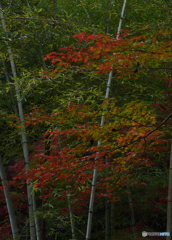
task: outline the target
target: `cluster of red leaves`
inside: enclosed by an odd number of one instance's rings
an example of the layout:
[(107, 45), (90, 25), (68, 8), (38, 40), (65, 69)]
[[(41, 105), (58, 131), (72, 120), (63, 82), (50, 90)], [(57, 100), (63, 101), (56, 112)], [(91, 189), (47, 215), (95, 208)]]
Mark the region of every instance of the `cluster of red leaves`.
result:
[[(44, 135), (43, 138), (49, 135), (51, 140), (51, 152), (50, 156), (45, 156), (44, 141), (35, 147), (38, 149), (30, 155), (31, 162), (31, 166), (27, 173), (22, 172), (23, 165), (19, 162), (11, 167), (11, 171), (17, 168), (20, 174), (13, 178), (13, 185), (18, 186), (18, 179), (22, 185), (28, 178), (33, 184), (33, 188), (39, 190), (39, 197), (45, 199), (54, 199), (54, 194), (57, 187), (59, 191), (56, 197), (65, 203), (69, 192), (73, 203), (74, 213), (84, 213), (84, 205), (88, 204), (89, 198), (93, 168), (97, 167), (100, 173), (97, 180), (97, 186), (96, 199), (103, 197), (109, 197), (110, 201), (114, 202), (120, 200), (116, 193), (116, 191), (130, 185), (145, 185), (145, 183), (138, 182), (132, 171), (139, 166), (149, 166), (154, 164), (145, 152), (145, 148), (150, 152), (154, 152), (164, 141), (159, 139), (159, 133), (155, 132), (146, 139), (150, 143), (145, 147), (145, 140), (143, 137), (153, 128), (148, 126), (152, 118), (144, 113), (140, 121), (139, 116), (141, 112), (137, 115), (138, 121), (131, 119), (127, 119), (121, 112), (122, 121), (114, 126), (110, 124), (102, 128), (95, 123), (91, 125), (83, 124), (88, 119), (99, 117), (101, 115), (92, 111), (88, 106), (72, 104), (67, 109), (57, 112), (53, 111), (51, 115), (44, 114), (44, 111), (33, 105), (32, 112), (26, 117), (25, 126), (48, 122), (60, 124), (62, 126), (70, 120), (68, 119), (74, 119), (76, 123), (74, 127), (58, 131), (54, 130)], [(63, 71), (74, 65), (83, 69), (95, 70), (99, 73), (106, 73), (114, 69), (119, 73), (125, 70), (125, 74), (130, 72), (133, 67), (139, 61), (141, 65), (147, 67), (153, 64), (159, 64), (164, 61), (168, 61), (169, 56), (171, 56), (171, 45), (172, 41), (157, 41), (158, 36), (156, 36), (148, 43), (145, 41), (147, 36), (131, 37), (127, 32), (127, 38), (123, 33), (123, 37), (118, 40), (101, 35), (89, 34), (81, 33), (72, 37), (78, 38), (79, 45), (83, 43), (87, 46), (84, 48), (70, 46), (66, 48), (61, 48), (59, 53), (53, 52), (47, 55), (45, 60), (50, 60), (52, 64), (56, 64), (56, 69), (54, 73)], [(89, 146), (88, 141), (91, 137), (96, 142), (103, 139), (101, 146)], [(160, 204), (164, 204), (168, 200), (164, 197), (158, 200)], [(125, 157), (116, 157), (124, 148)], [(130, 106), (128, 116), (135, 110), (133, 106)], [(69, 147), (74, 138), (76, 143), (74, 147)], [(62, 139), (63, 148), (60, 147), (59, 135)], [(67, 213), (68, 209), (62, 208), (63, 213)], [(117, 112), (121, 110), (119, 108), (114, 114), (117, 116)], [(119, 132), (113, 136), (112, 132)], [(6, 212), (6, 210), (2, 210), (2, 215)], [(166, 83), (171, 85), (171, 80)], [(16, 200), (16, 205), (21, 204)], [(17, 122), (14, 126), (20, 126)], [(156, 145), (153, 144), (156, 139)], [(108, 177), (106, 174), (108, 168)], [(111, 110), (110, 114), (114, 113)], [(108, 159), (108, 164), (105, 160)]]
[[(93, 118), (91, 124), (80, 124), (86, 120), (90, 116), (99, 117), (102, 111), (93, 112), (88, 106), (72, 104), (64, 111), (54, 112), (48, 116), (48, 121), (64, 126), (64, 123), (70, 126), (70, 121), (74, 119), (75, 123), (72, 128), (68, 128), (63, 130), (59, 130), (55, 129), (44, 134), (40, 140), (39, 145), (37, 144), (30, 155), (31, 165), (26, 177), (25, 170), (13, 179), (17, 185), (19, 180), (22, 185), (29, 178), (33, 185), (34, 189), (39, 190), (39, 197), (45, 199), (53, 199), (55, 194), (56, 189), (59, 189), (56, 198), (65, 203), (69, 192), (74, 203), (74, 211), (79, 212), (83, 209), (82, 205), (83, 201), (89, 201), (89, 196), (91, 189), (91, 182), (93, 170), (96, 166), (100, 173), (97, 179), (97, 185), (96, 198), (107, 197), (113, 202), (121, 200), (116, 194), (117, 191), (123, 191), (124, 186), (146, 184), (138, 182), (132, 171), (139, 166), (149, 166), (154, 164), (145, 152), (145, 139), (137, 140), (148, 133), (153, 127), (149, 124), (153, 117), (145, 109), (142, 105), (137, 104), (131, 105), (123, 112), (118, 108), (115, 109), (113, 103), (109, 105), (109, 114), (118, 116), (121, 122), (116, 121), (115, 126), (111, 122), (103, 127), (95, 123)], [(162, 140), (157, 140), (159, 132), (155, 132), (148, 137), (147, 151), (151, 152), (155, 151), (154, 141), (162, 145)], [(39, 123), (43, 112), (36, 107), (34, 107), (30, 117), (34, 117), (35, 123)], [(44, 147), (46, 136), (50, 137), (50, 156), (46, 156)], [(121, 145), (125, 150), (125, 157), (113, 157), (121, 152)], [(138, 122), (133, 118), (129, 118), (132, 112), (139, 112), (137, 118)], [(102, 146), (96, 146), (96, 142), (101, 140)], [(94, 140), (95, 144), (90, 147), (90, 139)], [(139, 140), (134, 144), (129, 144), (131, 141)], [(59, 136), (61, 137), (62, 148), (61, 150)], [(32, 124), (28, 116), (27, 123)], [(69, 145), (74, 142), (74, 146), (69, 148)], [(107, 168), (110, 173), (106, 176)], [(78, 116), (83, 116), (81, 121)], [(108, 158), (108, 164), (106, 161)]]
[[(112, 70), (116, 70), (119, 74), (125, 71), (125, 74), (131, 74), (133, 67), (139, 62), (141, 66), (148, 67), (153, 66), (154, 64), (158, 65), (167, 60), (171, 57), (171, 45), (172, 41), (168, 39), (167, 41), (161, 41), (158, 39), (159, 33), (155, 35), (153, 39), (148, 42), (146, 40), (148, 36), (137, 36), (131, 37), (128, 32), (123, 34), (123, 37), (119, 37), (119, 40), (112, 38), (108, 37), (101, 34), (86, 34), (82, 32), (78, 34), (73, 36), (73, 37), (78, 39), (79, 44), (84, 43), (84, 48), (70, 46), (68, 47), (59, 49), (59, 52), (54, 52), (47, 54), (44, 60), (50, 60), (52, 64), (56, 64), (56, 68), (53, 74), (55, 75), (61, 71), (65, 71), (72, 66), (76, 66), (83, 70), (95, 70), (99, 73), (107, 73)], [(168, 33), (161, 33), (161, 35)]]

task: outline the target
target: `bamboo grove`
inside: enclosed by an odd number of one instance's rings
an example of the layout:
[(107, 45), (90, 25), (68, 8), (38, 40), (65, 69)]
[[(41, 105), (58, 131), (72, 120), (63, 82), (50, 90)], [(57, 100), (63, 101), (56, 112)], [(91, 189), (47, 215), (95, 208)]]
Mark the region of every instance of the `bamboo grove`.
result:
[(172, 115), (171, 100), (171, 84), (172, 80), (171, 65), (172, 59), (171, 2), (167, 0), (133, 1), (96, 1), (92, 0), (74, 1), (21, 1), (8, 1), (1, 2), (0, 9), (1, 26), (0, 31), (1, 63), (0, 77), (1, 109), (0, 134), (1, 138), (0, 149), (0, 175), (2, 183), (0, 191), (1, 199), (0, 233), (2, 240), (9, 239), (51, 240), (58, 239), (64, 240), (75, 239), (95, 240), (100, 239), (110, 240), (117, 239), (143, 239), (142, 232), (168, 232), (167, 237), (158, 236), (154, 239), (172, 239), (171, 221), (172, 217), (171, 205), (172, 191), (171, 119)]

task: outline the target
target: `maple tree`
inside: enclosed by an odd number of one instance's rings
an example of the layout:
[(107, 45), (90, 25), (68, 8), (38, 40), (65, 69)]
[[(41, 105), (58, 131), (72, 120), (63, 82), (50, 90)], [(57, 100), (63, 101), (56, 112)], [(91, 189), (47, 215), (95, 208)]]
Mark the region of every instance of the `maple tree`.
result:
[[(42, 124), (49, 117), (49, 121), (63, 129), (59, 130), (55, 129), (51, 131), (47, 134), (51, 134), (51, 152), (50, 156), (45, 156), (44, 144), (37, 149), (38, 153), (34, 153), (31, 158), (33, 162), (27, 176), (33, 183), (33, 187), (40, 198), (44, 197), (45, 200), (53, 203), (56, 198), (65, 203), (68, 191), (72, 199), (74, 212), (76, 214), (83, 213), (82, 205), (89, 201), (90, 187), (89, 179), (92, 177), (92, 170), (96, 165), (100, 171), (98, 178), (97, 193), (96, 199), (103, 198), (108, 196), (111, 202), (115, 202), (120, 200), (119, 193), (125, 193), (125, 186), (134, 184), (138, 185), (147, 183), (137, 182), (137, 177), (132, 174), (137, 169), (138, 165), (142, 167), (156, 164), (151, 161), (145, 151), (154, 152), (154, 148), (157, 148), (157, 131), (146, 139), (144, 137), (153, 127), (154, 118), (149, 110), (141, 103), (135, 103), (125, 106), (123, 110), (116, 106), (114, 100), (104, 102), (99, 110), (92, 112), (89, 106), (72, 104), (66, 111), (54, 112), (49, 116), (45, 114), (34, 105), (33, 110), (26, 120), (28, 127), (31, 125), (40, 124), (40, 119)], [(106, 116), (109, 119), (110, 123), (102, 127), (96, 124), (101, 115), (102, 110), (105, 104), (107, 105), (109, 110)], [(90, 146), (90, 138), (94, 138), (95, 144), (100, 138), (103, 144), (98, 147), (94, 144)], [(122, 159), (120, 155), (121, 149), (121, 143), (126, 153), (126, 158)], [(58, 136), (62, 135), (62, 145), (64, 146), (60, 152)], [(15, 179), (26, 179), (24, 173), (18, 175)], [(106, 177), (105, 170), (108, 166), (110, 169), (109, 177)], [(98, 162), (93, 161), (99, 151)], [(110, 163), (106, 164), (105, 157), (108, 157)], [(68, 189), (66, 192), (66, 185), (65, 178), (68, 182)], [(62, 207), (62, 214), (67, 213), (67, 209), (65, 207), (65, 213)], [(159, 139), (160, 146), (164, 142)], [(82, 124), (85, 122), (89, 122), (90, 118), (90, 124)], [(148, 144), (145, 150), (145, 140)], [(135, 139), (137, 144), (134, 146)], [(115, 118), (115, 121), (110, 120)], [(73, 126), (76, 128), (69, 128)], [(113, 186), (115, 182), (115, 189)], [(22, 185), (25, 183), (22, 181)]]
[[(55, 74), (62, 71), (66, 71), (70, 67), (74, 65), (77, 69), (78, 67), (85, 71), (87, 70), (98, 70), (97, 74), (98, 73), (105, 73), (113, 70), (119, 75), (118, 79), (123, 78), (123, 74), (134, 75), (132, 74), (138, 72), (137, 67), (141, 65), (141, 67), (147, 69), (153, 66), (153, 65), (159, 68), (161, 68), (163, 64), (167, 64), (170, 59), (171, 53), (170, 54), (171, 49), (170, 46), (171, 42), (168, 37), (166, 43), (160, 41), (155, 38), (160, 35), (168, 35), (168, 32), (163, 33), (157, 33), (152, 40), (152, 45), (149, 41), (149, 46), (146, 46), (146, 40), (144, 43), (143, 40), (147, 37), (145, 36), (137, 37), (126, 39), (116, 42), (101, 35), (93, 35), (81, 33), (74, 36), (79, 38), (79, 42), (85, 41), (88, 46), (85, 49), (76, 49), (76, 47), (67, 47), (65, 53), (52, 53), (46, 56), (45, 60), (50, 59), (52, 64), (56, 64), (58, 62), (57, 68), (53, 71)], [(162, 42), (168, 51), (163, 52)], [(134, 67), (137, 69), (133, 71), (133, 62), (137, 62)], [(88, 45), (93, 45), (95, 40), (95, 44), (93, 47)], [(117, 47), (117, 46), (120, 47), (120, 52)], [(130, 66), (129, 62), (131, 60), (131, 66)], [(112, 55), (108, 56), (110, 52)], [(135, 76), (137, 80), (138, 75)], [(59, 49), (63, 51), (65, 49)]]
[[(105, 101), (97, 111), (86, 105), (71, 104), (68, 108), (52, 112), (50, 115), (44, 114), (44, 111), (39, 109), (33, 105), (33, 111), (26, 118), (25, 125), (29, 127), (31, 125), (43, 124), (47, 122), (51, 125), (52, 130), (47, 134), (51, 134), (55, 141), (54, 151), (52, 143), (52, 154), (48, 157), (43, 153), (34, 156), (35, 162), (29, 171), (29, 177), (33, 183), (34, 191), (40, 192), (39, 197), (52, 200), (54, 197), (54, 187), (56, 192), (58, 188), (57, 183), (58, 181), (60, 191), (57, 196), (59, 195), (62, 202), (66, 202), (66, 184), (64, 180), (67, 178), (69, 186), (68, 191), (77, 204), (73, 206), (76, 214), (81, 212), (77, 209), (84, 195), (88, 197), (83, 200), (88, 201), (90, 191), (88, 179), (90, 179), (92, 174), (92, 170), (96, 165), (101, 172), (98, 178), (97, 193), (97, 198), (109, 197), (110, 201), (119, 201), (120, 199), (116, 194), (123, 190), (126, 186), (137, 182), (132, 173), (139, 165), (145, 165), (154, 164), (149, 160), (149, 156), (146, 155), (145, 150), (149, 152), (154, 152), (158, 145), (165, 143), (161, 139), (157, 143), (157, 130), (148, 136), (148, 140), (144, 138), (155, 126), (155, 118), (150, 111), (148, 111), (146, 105), (137, 101), (127, 104), (122, 107), (118, 107), (115, 100)], [(105, 106), (107, 107), (106, 116), (108, 123), (103, 127), (99, 126), (98, 121)], [(63, 142), (64, 148), (60, 152), (57, 141), (58, 135), (65, 135)], [(121, 149), (124, 149), (126, 156), (123, 161), (120, 155)], [(81, 68), (88, 68), (90, 71), (90, 66), (83, 61)], [(105, 170), (108, 166), (110, 170), (109, 176), (105, 178)], [(98, 147), (94, 144), (101, 139), (102, 145)], [(93, 161), (97, 155), (97, 151), (99, 153), (97, 162)], [(109, 158), (109, 163), (105, 164), (105, 157)], [(149, 150), (145, 145), (146, 140), (148, 141)], [(54, 126), (58, 126), (61, 130), (55, 130)], [(12, 126), (20, 127), (19, 122)], [(23, 173), (15, 179), (24, 177)], [(55, 58), (55, 54), (51, 54), (49, 57)], [(118, 188), (116, 189), (113, 188), (114, 182)], [(98, 58), (97, 64), (101, 64)], [(70, 48), (68, 53), (72, 54)], [(110, 51), (114, 51), (113, 47)], [(113, 64), (110, 61), (110, 66)], [(115, 64), (112, 68), (115, 69)], [(105, 67), (105, 72), (108, 70)], [(123, 74), (128, 71), (128, 68)]]
[[(41, 192), (40, 197), (46, 199), (54, 197), (51, 192), (59, 181), (61, 192), (57, 194), (64, 196), (59, 199), (66, 202), (66, 191), (64, 179), (68, 179), (69, 188), (68, 189), (73, 199), (76, 199), (77, 207), (83, 195), (87, 195), (87, 202), (90, 191), (88, 181), (91, 178), (92, 170), (96, 165), (101, 172), (98, 181), (97, 189), (98, 191), (97, 197), (99, 198), (108, 196), (111, 201), (120, 201), (115, 193), (115, 189), (111, 187), (115, 182), (119, 189), (131, 184), (137, 182), (131, 173), (139, 164), (148, 166), (152, 164), (144, 152), (145, 143), (146, 139), (144, 138), (152, 129), (155, 124), (153, 116), (143, 103), (137, 102), (132, 102), (120, 108), (115, 105), (115, 101), (110, 101), (105, 101), (100, 109), (96, 111), (88, 106), (84, 105), (71, 104), (68, 108), (52, 112), (49, 116), (35, 106), (33, 106), (33, 110), (30, 114), (31, 117), (26, 117), (25, 126), (42, 124), (48, 121), (53, 126), (53, 130), (49, 132), (54, 138), (56, 149), (57, 147), (57, 139), (58, 135), (69, 135), (63, 139), (63, 151), (56, 150), (57, 154), (53, 154), (47, 157), (42, 153), (34, 156), (36, 162), (29, 172), (29, 176), (34, 184), (33, 186), (36, 191)], [(109, 123), (102, 127), (97, 124), (105, 105), (107, 106), (106, 117)], [(157, 139), (157, 131), (149, 136), (149, 146), (152, 152), (157, 145), (153, 140)], [(81, 64), (81, 68), (90, 70), (90, 66), (84, 60)], [(123, 159), (119, 155), (123, 147), (126, 154), (126, 158), (123, 163)], [(105, 170), (108, 166), (111, 170), (108, 178), (105, 177)], [(94, 144), (101, 138), (102, 145), (98, 147)], [(47, 56), (57, 60), (54, 53)], [(110, 160), (108, 164), (104, 164), (106, 156)], [(55, 124), (61, 129), (60, 131), (54, 130)], [(97, 163), (94, 160), (98, 151), (99, 154)], [(95, 64), (101, 64), (102, 68), (101, 58)], [(101, 40), (100, 36), (95, 36), (95, 39)], [(69, 59), (66, 56), (67, 63), (71, 64)], [(163, 144), (163, 140), (159, 140), (159, 145)], [(108, 62), (109, 66), (112, 66), (112, 61)], [(15, 126), (21, 127), (17, 121)], [(109, 70), (105, 66), (105, 72)], [(87, 155), (87, 152), (91, 152), (91, 155)], [(71, 47), (69, 50), (69, 54), (71, 54)], [(142, 42), (138, 47), (143, 46)], [(92, 69), (97, 71), (97, 67)], [(129, 165), (124, 167), (124, 163)], [(16, 178), (21, 178), (22, 174)], [(87, 39), (84, 34), (80, 34), (83, 36)], [(114, 48), (110, 49), (113, 53)], [(167, 50), (167, 58), (169, 53)], [(88, 39), (91, 37), (88, 34)], [(124, 69), (122, 64), (121, 69)], [(113, 68), (115, 71), (115, 64)], [(59, 69), (61, 71), (66, 69)], [(107, 193), (104, 192), (108, 189)], [(102, 70), (98, 68), (98, 71)], [(139, 148), (139, 154), (137, 153)]]

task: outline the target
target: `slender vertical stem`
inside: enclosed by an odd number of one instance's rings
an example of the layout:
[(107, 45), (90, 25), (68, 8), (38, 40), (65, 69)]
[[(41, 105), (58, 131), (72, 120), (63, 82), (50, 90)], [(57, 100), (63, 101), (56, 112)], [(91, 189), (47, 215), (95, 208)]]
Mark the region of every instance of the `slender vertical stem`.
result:
[(11, 197), (10, 192), (8, 187), (4, 186), (7, 181), (6, 176), (5, 169), (3, 165), (3, 160), (1, 156), (1, 153), (0, 155), (0, 175), (2, 182), (4, 193), (6, 201), (8, 211), (10, 222), (11, 227), (12, 231), (13, 239), (16, 240), (18, 239), (18, 231), (16, 219), (14, 212), (14, 210)]
[[(93, 173), (92, 188), (90, 199), (89, 209), (87, 225), (86, 236), (86, 240), (90, 240), (91, 232), (92, 219), (93, 211), (94, 200), (95, 192), (96, 182), (98, 169), (96, 168), (95, 168)], [(117, 34), (117, 40), (118, 40), (121, 28), (122, 22), (123, 17), (126, 4), (126, 0), (124, 0), (124, 2), (123, 6), (119, 23)], [(109, 78), (108, 80), (106, 92), (105, 99), (109, 97), (110, 86), (112, 77), (112, 70), (109, 74)], [(104, 124), (104, 112), (103, 110), (101, 121), (101, 126), (105, 125)], [(99, 143), (98, 141), (98, 146), (101, 145), (100, 141)]]
[[(75, 223), (73, 215), (73, 209), (71, 201), (71, 197), (69, 193), (67, 196), (69, 208), (69, 212), (71, 225), (72, 239), (76, 239), (75, 227)], [(62, 142), (61, 137), (59, 134), (58, 137), (60, 147), (60, 151), (62, 151)], [(65, 179), (66, 183), (66, 187), (67, 185), (67, 179)]]
[[(135, 220), (134, 210), (131, 194), (130, 187), (128, 186), (127, 185), (127, 189), (129, 193), (128, 196), (128, 201), (130, 209), (131, 215), (131, 221), (133, 233), (133, 237), (134, 235), (133, 239), (136, 240), (136, 226), (135, 225), (136, 221)], [(124, 158), (124, 153), (122, 150), (122, 158)]]
[(109, 230), (110, 223), (109, 225), (110, 221), (109, 222), (110, 218), (110, 204), (109, 199), (110, 198), (106, 197), (106, 201), (105, 208), (106, 211), (104, 212), (106, 213), (105, 216), (105, 240), (109, 240), (110, 232), (110, 228)]
[(90, 200), (89, 208), (89, 212), (87, 224), (86, 240), (90, 240), (91, 232), (92, 219), (93, 211), (94, 199), (95, 195), (95, 191), (96, 181), (98, 169), (96, 168), (95, 167), (93, 174), (92, 186), (92, 190)]
[[(10, 88), (10, 95), (13, 106), (14, 112), (17, 117), (18, 115), (18, 111), (15, 100), (13, 94), (12, 90)], [(9, 77), (5, 63), (4, 57), (2, 57), (2, 61), (4, 68), (5, 75), (6, 77), (6, 81), (9, 83), (10, 82)]]
[(168, 236), (167, 235), (166, 240), (172, 240), (172, 140), (171, 142), (170, 157), (170, 161), (169, 174), (169, 178), (168, 193), (167, 209), (167, 232), (171, 233), (170, 234), (170, 236)]
[[(136, 240), (136, 232), (135, 219), (134, 210), (131, 196), (132, 195), (128, 194), (128, 200), (130, 208), (131, 214), (131, 219), (132, 227), (134, 238), (134, 240)], [(130, 191), (130, 187), (128, 186), (127, 185), (127, 190), (131, 193)]]
[(110, 205), (111, 209), (110, 213), (111, 215), (111, 223), (110, 227), (111, 231), (111, 238), (112, 238), (114, 231), (115, 227), (114, 220), (114, 204), (112, 201)]
[[(45, 138), (45, 153), (46, 159), (48, 159), (48, 155), (49, 157), (51, 153), (51, 135), (48, 131)], [(47, 232), (46, 227), (47, 223), (45, 218), (43, 217), (45, 216), (41, 217), (40, 222), (40, 238), (41, 240), (45, 240), (46, 238), (46, 230)], [(42, 208), (43, 210), (44, 203), (44, 199), (42, 196)]]
[(37, 240), (40, 240), (40, 225), (39, 220), (36, 214), (36, 202), (34, 197), (33, 199), (33, 206), (34, 218), (35, 222), (36, 234)]
[[(26, 174), (29, 168), (29, 159), (27, 142), (25, 126), (24, 122), (24, 118), (22, 105), (19, 88), (18, 87), (17, 76), (14, 62), (12, 52), (10, 45), (8, 48), (8, 52), (11, 66), (13, 76), (15, 84), (15, 89), (17, 97), (17, 99), (19, 114), (21, 125), (22, 146), (23, 150), (23, 151), (25, 162), (25, 164)], [(30, 228), (30, 240), (35, 240), (35, 227), (33, 219), (33, 198), (31, 192), (31, 185), (27, 179), (26, 185), (27, 183), (27, 190), (28, 200), (29, 210)], [(0, 4), (0, 17), (2, 20), (2, 26), (5, 32), (6, 32), (6, 28), (5, 21), (4, 19), (2, 9)]]

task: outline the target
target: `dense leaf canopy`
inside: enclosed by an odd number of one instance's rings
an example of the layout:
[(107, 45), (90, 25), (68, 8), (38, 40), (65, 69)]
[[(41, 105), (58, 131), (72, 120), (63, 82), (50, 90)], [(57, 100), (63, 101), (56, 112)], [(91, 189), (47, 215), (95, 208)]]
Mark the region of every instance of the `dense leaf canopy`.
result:
[[(0, 91), (1, 95), (0, 108), (0, 152), (4, 162), (20, 233), (21, 239), (26, 239), (28, 230), (27, 200), (25, 183), (29, 179), (32, 185), (37, 207), (36, 213), (39, 219), (45, 219), (46, 225), (46, 239), (71, 239), (71, 233), (69, 215), (69, 198), (72, 205), (76, 225), (77, 239), (85, 238), (86, 225), (93, 169), (97, 166), (98, 172), (95, 200), (95, 212), (93, 216), (93, 231), (92, 239), (104, 239), (105, 203), (110, 201), (111, 209), (111, 239), (116, 236), (120, 236), (118, 230), (128, 233), (125, 228), (130, 228), (132, 224), (128, 207), (128, 196), (132, 196), (134, 207), (136, 225), (139, 238), (141, 230), (160, 231), (165, 231), (166, 225), (167, 186), (169, 163), (169, 152), (171, 137), (171, 117), (172, 107), (171, 103), (172, 63), (172, 2), (168, 0), (136, 0), (127, 2), (122, 25), (118, 41), (116, 37), (123, 2), (111, 0), (68, 0), (64, 1), (46, 0), (32, 1), (20, 0), (2, 0), (0, 10), (3, 14), (6, 25), (6, 30), (0, 24), (0, 54), (2, 65), (0, 72)], [(2, 187), (1, 185), (0, 216), (0, 234), (4, 240), (11, 237), (11, 231)], [(25, 133), (27, 135), (30, 165), (27, 175), (24, 169), (24, 159), (22, 151), (21, 138), (22, 124), (26, 126)], [(20, 121), (17, 105), (18, 96), (15, 91), (15, 80), (18, 85), (24, 113), (24, 124)], [(9, 46), (12, 52), (17, 74), (16, 80), (11, 69), (11, 60), (8, 53)], [(107, 80), (112, 70), (112, 77), (109, 98), (105, 99)], [(100, 124), (102, 113), (105, 121), (104, 127)], [(101, 141), (101, 145), (96, 144)]]

